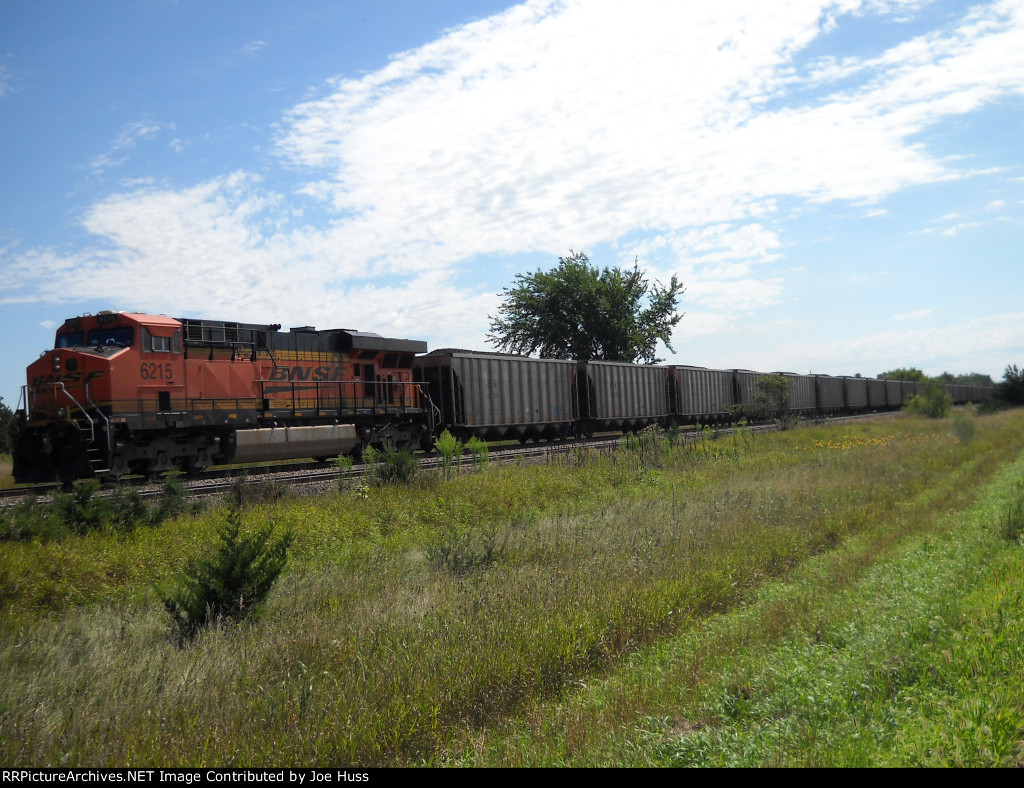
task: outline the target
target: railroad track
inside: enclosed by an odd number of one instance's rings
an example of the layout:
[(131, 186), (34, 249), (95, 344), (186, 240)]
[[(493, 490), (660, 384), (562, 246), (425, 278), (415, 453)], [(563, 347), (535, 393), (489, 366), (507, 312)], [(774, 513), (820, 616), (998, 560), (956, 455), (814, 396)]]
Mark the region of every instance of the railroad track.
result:
[[(297, 488), (336, 485), (343, 478), (354, 485), (370, 475), (371, 469), (366, 465), (354, 465), (347, 470), (322, 463), (309, 462), (239, 468), (219, 468), (194, 477), (181, 477), (188, 498), (206, 498), (224, 495), (239, 485), (279, 484)], [(498, 446), (489, 450), (488, 462), (494, 464), (510, 464), (518, 462), (545, 462), (576, 451), (615, 452), (621, 445), (622, 435), (594, 437), (588, 440), (573, 439), (512, 447)], [(58, 483), (39, 485), (22, 485), (0, 491), (0, 508), (10, 506), (29, 496), (45, 499), (61, 487)], [(162, 482), (140, 477), (129, 477), (119, 483), (135, 486), (143, 498), (158, 497), (162, 494)], [(435, 454), (426, 454), (419, 459), (419, 470), (433, 470), (442, 468), (442, 459)], [(890, 413), (872, 413), (828, 418), (828, 423), (833, 424), (896, 414)], [(695, 428), (681, 431), (679, 437), (685, 445), (702, 440), (703, 432)], [(761, 433), (778, 429), (774, 424), (763, 424), (742, 427), (751, 433)], [(471, 454), (464, 453), (458, 467), (474, 467), (477, 461)], [(735, 430), (732, 426), (712, 429), (716, 437), (730, 436)]]

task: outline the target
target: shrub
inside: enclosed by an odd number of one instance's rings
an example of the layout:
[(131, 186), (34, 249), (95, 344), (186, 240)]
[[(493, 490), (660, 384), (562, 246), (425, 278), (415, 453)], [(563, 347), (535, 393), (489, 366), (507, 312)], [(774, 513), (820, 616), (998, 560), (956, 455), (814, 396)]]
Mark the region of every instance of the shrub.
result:
[(136, 488), (122, 485), (116, 488), (111, 498), (112, 509), (110, 519), (110, 524), (115, 530), (127, 535), (140, 525), (154, 524), (154, 515)]
[(279, 539), (272, 539), (273, 525), (249, 535), (242, 534), (241, 509), (236, 503), (229, 507), (225, 521), (218, 530), (218, 543), (180, 578), (180, 588), (175, 594), (163, 599), (164, 606), (172, 620), (172, 633), (180, 646), (193, 639), (204, 627), (240, 620), (252, 613), (268, 594), (287, 561), (287, 551), (291, 543), (291, 534), (287, 532)]
[(947, 394), (944, 385), (934, 379), (925, 382), (924, 391), (915, 395), (909, 399), (905, 408), (907, 411), (933, 418), (944, 418), (950, 411), (952, 407), (952, 398)]
[(365, 464), (368, 466), (371, 483), (382, 485), (408, 482), (412, 479), (419, 467), (418, 461), (410, 448), (397, 448), (392, 444), (388, 442), (381, 451), (371, 448), (366, 449), (363, 456)]
[(72, 492), (57, 492), (53, 498), (53, 507), (59, 518), (70, 531), (80, 535), (92, 530), (101, 528), (110, 521), (113, 513), (113, 507), (109, 499), (95, 496), (102, 486), (99, 479), (89, 479), (73, 483)]
[(160, 501), (150, 515), (151, 524), (157, 524), (185, 512), (187, 508), (186, 494), (184, 486), (180, 479), (180, 472), (173, 471), (166, 474), (162, 483)]

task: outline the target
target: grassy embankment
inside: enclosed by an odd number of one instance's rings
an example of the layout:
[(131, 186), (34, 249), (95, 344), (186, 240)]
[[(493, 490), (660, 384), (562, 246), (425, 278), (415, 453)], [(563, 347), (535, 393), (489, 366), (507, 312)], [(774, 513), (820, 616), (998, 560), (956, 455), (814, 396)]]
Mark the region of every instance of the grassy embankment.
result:
[(10, 542), (0, 545), (1, 683), (0, 760), (9, 764), (310, 764), (477, 763), (481, 764), (924, 763), (998, 764), (1013, 759), (1024, 729), (1021, 641), (1022, 553), (1018, 540), (1000, 536), (1000, 513), (1020, 488), (1024, 417), (1018, 412), (974, 419), (974, 436), (955, 437), (951, 424), (905, 417), (846, 427), (813, 427), (758, 437), (745, 434), (683, 448), (652, 441), (611, 458), (576, 456), (557, 467), (494, 468), (447, 482), (425, 477), (415, 485), (275, 503), (246, 512), (253, 526), (272, 520), (295, 535), (292, 559), (259, 618), (228, 631), (212, 631), (182, 651), (171, 643), (157, 590), (209, 543), (221, 512), (211, 511), (124, 534), (99, 531), (49, 542)]

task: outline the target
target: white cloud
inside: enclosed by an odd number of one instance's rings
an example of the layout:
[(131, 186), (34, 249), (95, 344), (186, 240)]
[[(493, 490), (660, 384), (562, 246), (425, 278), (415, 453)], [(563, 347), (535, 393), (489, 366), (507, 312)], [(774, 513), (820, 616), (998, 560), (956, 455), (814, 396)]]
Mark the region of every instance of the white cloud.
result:
[(941, 231), (941, 234), (948, 237), (953, 237), (962, 230), (977, 227), (982, 224), (979, 222), (962, 222)]
[[(940, 118), (967, 111), (1023, 84), (1020, 19), (1007, 20), (1011, 7), (995, 7), (950, 35), (918, 37), (873, 60), (848, 61), (848, 68), (866, 75), (859, 86), (813, 101), (799, 98), (788, 107), (765, 108), (799, 85), (790, 65), (793, 54), (820, 33), (821, 13), (865, 9), (860, 3), (806, 3), (783, 10), (761, 3), (708, 7), (637, 2), (624, 14), (620, 3), (534, 2), (454, 32), (431, 45), (397, 56), (387, 68), (359, 79), (338, 80), (329, 96), (295, 107), (278, 147), (292, 160), (327, 175), (310, 184), (308, 193), (392, 231), (389, 238), (430, 235), (457, 249), (470, 243), (481, 250), (561, 249), (570, 230), (593, 243), (611, 241), (637, 226), (684, 227), (757, 216), (775, 195), (793, 195), (812, 200), (875, 199), (906, 185), (956, 175), (907, 139)], [(993, 72), (993, 48), (1001, 59)]]
[[(13, 249), (0, 249), (7, 287), (0, 304), (22, 303), (26, 286), (35, 286), (35, 300), (58, 302), (66, 299), (65, 286), (73, 279), (78, 299), (104, 301), (110, 307), (188, 316), (223, 316), (226, 301), (238, 319), (338, 327), (378, 330), (395, 335), (467, 337), (469, 325), (479, 338), (479, 320), (497, 309), (498, 296), (488, 293), (459, 291), (447, 271), (423, 272), (407, 280), (368, 281), (341, 238), (307, 230), (282, 231), (275, 222), (282, 198), (262, 188), (259, 179), (241, 172), (188, 189), (176, 190), (150, 187), (110, 198), (92, 207), (82, 219), (87, 231), (108, 240), (110, 245), (64, 256), (51, 249), (15, 254)], [(112, 297), (124, 298), (130, 293), (131, 302), (109, 303)], [(41, 270), (49, 273), (45, 281), (36, 281)]]
[[(481, 255), (533, 252), (554, 255), (607, 243), (641, 256), (663, 280), (675, 273), (687, 284), (685, 332), (729, 330), (728, 313), (747, 313), (782, 300), (786, 281), (770, 267), (785, 251), (775, 219), (778, 204), (797, 216), (805, 205), (843, 199), (868, 205), (905, 186), (967, 175), (923, 146), (918, 134), (940, 121), (1024, 89), (1024, 13), (1018, 3), (1000, 2), (970, 10), (957, 28), (921, 35), (873, 56), (800, 63), (804, 48), (844, 23), (845, 14), (914, 13), (916, 2), (673, 3), (637, 0), (627, 8), (610, 0), (532, 0), (495, 16), (451, 31), (425, 47), (398, 54), (380, 71), (332, 80), (322, 96), (286, 112), (275, 145), (284, 164), (308, 174), (299, 194), (285, 194), (272, 180), (235, 172), (178, 190), (147, 188), (108, 197), (84, 212), (83, 227), (99, 239), (93, 247), (75, 252), (40, 249), (5, 256), (12, 273), (4, 300), (107, 297), (113, 280), (146, 308), (220, 315), (226, 302), (247, 319), (327, 323), (341, 311), (350, 325), (370, 328), (386, 318), (416, 334), (424, 329), (477, 336), (496, 297), (458, 287), (454, 268)], [(141, 122), (128, 126), (93, 166), (98, 173), (124, 162), (136, 145), (174, 127), (170, 124)], [(327, 214), (319, 224), (301, 224), (304, 216)]]
[(624, 263), (637, 257), (653, 275), (665, 282), (674, 274), (685, 284), (686, 290), (683, 300), (688, 315), (677, 331), (688, 337), (705, 332), (711, 327), (720, 325), (715, 313), (736, 314), (777, 303), (781, 298), (783, 279), (771, 273), (763, 275), (757, 267), (778, 260), (781, 243), (776, 233), (757, 223), (738, 226), (719, 224), (683, 232), (656, 236), (629, 247), (623, 256)]
[(124, 164), (130, 156), (130, 151), (138, 146), (138, 142), (152, 139), (160, 132), (169, 129), (174, 130), (174, 124), (158, 123), (146, 121), (137, 121), (126, 126), (114, 141), (109, 151), (98, 156), (89, 164), (95, 174), (100, 174), (106, 170)]

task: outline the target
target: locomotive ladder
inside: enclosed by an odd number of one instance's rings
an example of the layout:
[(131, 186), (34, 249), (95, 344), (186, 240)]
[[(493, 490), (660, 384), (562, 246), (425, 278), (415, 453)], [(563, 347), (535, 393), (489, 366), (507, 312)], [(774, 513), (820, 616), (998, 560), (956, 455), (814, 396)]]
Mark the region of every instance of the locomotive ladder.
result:
[(104, 427), (103, 431), (108, 445), (106, 450), (97, 444), (96, 437), (96, 421), (89, 413), (67, 390), (61, 381), (55, 384), (74, 405), (78, 412), (72, 420), (75, 425), (83, 435), (86, 448), (86, 456), (91, 472), (95, 475), (104, 473), (110, 470), (108, 466), (108, 458), (111, 454), (111, 444), (112, 437), (109, 427), (109, 418), (89, 399), (89, 404), (104, 422)]
[(90, 469), (93, 475), (97, 475), (105, 473), (110, 470), (107, 460), (108, 453), (97, 447), (94, 443), (87, 444), (86, 454)]

